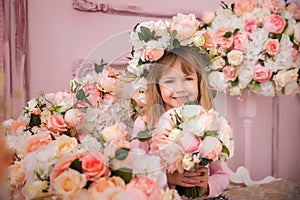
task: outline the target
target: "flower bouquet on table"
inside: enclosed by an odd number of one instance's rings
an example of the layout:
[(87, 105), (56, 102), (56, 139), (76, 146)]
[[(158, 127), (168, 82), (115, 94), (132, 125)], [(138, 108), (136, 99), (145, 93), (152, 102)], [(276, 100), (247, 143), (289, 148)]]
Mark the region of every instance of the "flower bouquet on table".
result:
[[(214, 110), (213, 109), (206, 111), (201, 105), (192, 105), (184, 104), (183, 106), (171, 109), (162, 115), (155, 130), (153, 130), (151, 149), (150, 151), (161, 158), (163, 167), (166, 167), (167, 172), (172, 173), (176, 171), (183, 174), (184, 170), (190, 171), (194, 171), (197, 166), (207, 166), (210, 162), (218, 160), (225, 160), (225, 161), (233, 155), (234, 147), (232, 130), (227, 121)], [(180, 195), (184, 195), (189, 198), (201, 197), (206, 191), (200, 191), (200, 187), (196, 186), (194, 187), (176, 187)]]
[(288, 3), (282, 0), (262, 0), (261, 5), (253, 0), (235, 0), (231, 7), (222, 2), (222, 7), (215, 13), (204, 13), (202, 20), (206, 23), (206, 27), (202, 29), (202, 33), (206, 38), (204, 47), (212, 59), (212, 63), (208, 69), (209, 73), (209, 81), (212, 86), (218, 90), (227, 92), (231, 95), (245, 96), (253, 92), (265, 96), (274, 96), (282, 94), (287, 95), (293, 95), (300, 91), (299, 83), (300, 71), (300, 58), (299, 54), (300, 34), (300, 4), (296, 2), (292, 2)]

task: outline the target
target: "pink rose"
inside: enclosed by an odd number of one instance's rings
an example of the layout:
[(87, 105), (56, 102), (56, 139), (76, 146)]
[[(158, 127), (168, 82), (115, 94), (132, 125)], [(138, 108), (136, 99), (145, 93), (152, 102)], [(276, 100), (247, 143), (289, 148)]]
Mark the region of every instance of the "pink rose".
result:
[(47, 146), (52, 140), (51, 135), (48, 133), (44, 134), (40, 134), (32, 136), (28, 142), (27, 141), (26, 147), (27, 145), (26, 150), (27, 154), (28, 153), (38, 150), (39, 147), (43, 146)]
[(228, 65), (224, 67), (222, 71), (223, 71), (225, 79), (228, 80), (232, 80), (230, 81), (236, 80), (234, 79), (238, 76), (237, 75), (235, 68), (231, 65)]
[(216, 16), (215, 12), (207, 11), (203, 11), (201, 15), (200, 16), (201, 20), (206, 24), (210, 24), (214, 19)]
[(273, 39), (269, 38), (266, 42), (264, 46), (264, 47), (266, 51), (269, 55), (274, 56), (278, 53), (279, 49), (279, 40), (277, 39)]
[(233, 48), (239, 50), (244, 50), (248, 43), (249, 39), (249, 33), (245, 31), (240, 31), (235, 34), (234, 35), (234, 44)]
[(299, 20), (300, 20), (300, 3), (296, 2), (289, 2), (288, 6), (286, 7), (287, 11), (291, 12), (294, 19)]
[(83, 172), (86, 176), (88, 180), (92, 180), (93, 181), (100, 177), (110, 176), (110, 173), (107, 161), (105, 160), (107, 159), (102, 153), (98, 152), (93, 152), (85, 155), (81, 158), (82, 164), (82, 168)]
[(252, 12), (256, 6), (256, 3), (252, 0), (236, 0), (234, 4), (234, 11), (237, 16), (242, 16), (243, 14)]
[(125, 124), (121, 123), (118, 123), (112, 126), (108, 127), (107, 127), (102, 130), (102, 136), (104, 137), (105, 141), (109, 141), (124, 140), (126, 135), (127, 135), (126, 128)]
[(53, 99), (56, 104), (63, 107), (61, 108), (63, 109), (67, 109), (73, 106), (76, 101), (76, 97), (75, 97), (74, 93), (71, 92), (66, 90), (62, 90), (64, 91), (60, 91), (56, 93), (55, 94), (53, 97), (55, 99)]
[(271, 11), (273, 13), (280, 13), (284, 8), (284, 4), (282, 0), (262, 0), (262, 6), (267, 9)]
[(199, 150), (200, 144), (201, 144), (201, 140), (192, 133), (188, 131), (184, 131), (179, 139), (179, 145), (183, 148), (186, 153), (191, 153), (196, 151)]
[(101, 90), (109, 93), (113, 93), (119, 84), (120, 82), (119, 78), (119, 74), (115, 72), (115, 70), (109, 67), (103, 72), (102, 73), (100, 79), (99, 77), (98, 85), (100, 89)]
[(176, 15), (178, 16), (174, 16), (170, 25), (170, 29), (171, 31), (176, 30), (177, 32), (176, 38), (180, 41), (182, 41), (191, 38), (192, 36), (197, 30), (200, 24), (200, 22), (194, 17), (196, 16), (192, 14), (186, 15), (180, 13)]
[(251, 33), (253, 33), (257, 27), (257, 20), (254, 18), (250, 17), (250, 18), (245, 19), (244, 24), (246, 32), (247, 31)]
[(163, 45), (159, 42), (154, 40), (149, 40), (144, 46), (144, 60), (153, 62), (159, 60), (164, 54), (164, 49)]
[(263, 22), (263, 28), (268, 31), (268, 32), (277, 34), (282, 33), (286, 25), (286, 21), (278, 15), (274, 14), (273, 14), (266, 16)]
[(126, 187), (126, 193), (127, 193), (135, 200), (145, 200), (143, 199), (152, 200), (156, 200), (160, 198), (160, 188), (158, 184), (156, 182), (149, 178), (147, 177), (141, 176), (130, 180)]
[(232, 30), (228, 28), (220, 28), (215, 32), (214, 37), (214, 39), (215, 43), (220, 45), (221, 47), (226, 49), (231, 47), (233, 43), (233, 38), (232, 34), (229, 38), (228, 37), (224, 37), (224, 36), (227, 32), (231, 32), (232, 33)]
[(261, 83), (270, 80), (271, 76), (272, 76), (272, 72), (259, 64), (258, 64), (254, 67), (253, 74), (253, 79), (256, 81)]
[(203, 35), (205, 39), (205, 43), (204, 41), (203, 47), (207, 49), (210, 49), (214, 47), (213, 38), (213, 34), (207, 30), (205, 30), (203, 34)]
[(43, 112), (39, 109), (41, 108), (34, 108), (31, 113), (37, 115), (41, 115), (42, 113)]
[(77, 105), (80, 107), (85, 107), (96, 106), (100, 101), (102, 97), (102, 93), (100, 92), (96, 86), (89, 84), (85, 84), (81, 86), (77, 89), (77, 91), (81, 89), (82, 89), (87, 97), (87, 100), (90, 102), (88, 103), (84, 101), (82, 103), (82, 101)]
[(71, 127), (77, 127), (79, 128), (82, 123), (84, 116), (84, 114), (78, 109), (71, 109), (66, 112), (64, 117), (66, 124), (70, 126)]
[(54, 116), (49, 116), (47, 120), (46, 125), (48, 129), (54, 132), (62, 132), (67, 131), (67, 125), (62, 117), (57, 115), (52, 115)]
[(215, 161), (219, 158), (218, 157), (222, 150), (222, 144), (217, 137), (210, 136), (206, 136), (202, 142), (202, 144), (200, 150), (201, 155), (205, 158), (210, 159), (214, 161)]

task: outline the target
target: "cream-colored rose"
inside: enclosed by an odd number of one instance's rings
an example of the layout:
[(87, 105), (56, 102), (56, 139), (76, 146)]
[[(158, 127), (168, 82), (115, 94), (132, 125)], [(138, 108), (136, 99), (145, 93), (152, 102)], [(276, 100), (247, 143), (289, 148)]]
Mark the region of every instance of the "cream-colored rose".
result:
[(84, 174), (80, 174), (79, 172), (72, 169), (68, 169), (70, 170), (65, 171), (55, 178), (52, 186), (55, 192), (55, 194), (64, 196), (65, 197), (70, 197), (74, 196), (74, 194), (85, 186), (87, 182), (86, 178)]
[(280, 87), (284, 87), (287, 83), (288, 82), (297, 80), (298, 74), (298, 69), (294, 69), (292, 70), (287, 71), (283, 70), (279, 71), (273, 78), (273, 79), (277, 85), (282, 86)]
[(193, 157), (191, 156), (187, 156), (189, 157), (184, 157), (182, 160), (182, 165), (185, 170), (190, 170), (194, 168), (195, 164), (193, 160)]
[(292, 96), (299, 92), (300, 92), (300, 87), (296, 80), (295, 81), (291, 81), (286, 84), (284, 88), (284, 94), (287, 95), (292, 95)]
[(64, 117), (65, 121), (68, 126), (80, 128), (81, 125), (84, 117), (84, 114), (78, 109), (71, 109), (66, 112)]
[(161, 20), (160, 20), (156, 22), (155, 23), (155, 28), (154, 26), (155, 35), (158, 36), (162, 36), (167, 33), (167, 29), (168, 27), (166, 23)]
[(102, 136), (104, 137), (105, 141), (112, 141), (119, 140), (123, 140), (127, 134), (126, 129), (126, 128), (125, 124), (121, 123), (119, 123), (112, 126), (104, 128), (102, 132)]
[(192, 37), (193, 44), (198, 47), (200, 47), (204, 45), (205, 41), (205, 37), (201, 31), (197, 31)]
[(232, 65), (236, 66), (240, 65), (243, 61), (243, 55), (242, 51), (237, 50), (233, 50), (231, 51), (227, 54), (228, 60), (228, 62)]
[(58, 137), (56, 141), (57, 141), (55, 155), (58, 159), (67, 153), (74, 153), (77, 149), (78, 143), (76, 138), (67, 136), (65, 135), (61, 135), (63, 136)]
[(294, 41), (298, 44), (300, 44), (300, 22), (299, 22), (295, 25), (294, 26)]
[(9, 166), (9, 184), (12, 185), (16, 185), (14, 186), (21, 185), (24, 183), (25, 179), (25, 175), (23, 167), (23, 164), (21, 162), (17, 161), (13, 164), (14, 165)]
[(222, 69), (225, 65), (226, 63), (224, 59), (220, 56), (217, 57), (215, 57), (212, 61), (212, 63), (210, 67), (210, 68), (214, 70)]
[(241, 95), (242, 93), (241, 92), (241, 88), (239, 86), (235, 86), (229, 89), (230, 96), (231, 95), (232, 96)]
[(181, 200), (181, 198), (178, 193), (176, 189), (172, 189), (166, 188), (165, 190), (161, 190), (161, 191), (160, 199), (158, 200)]
[(180, 129), (173, 129), (169, 135), (168, 138), (172, 141), (177, 141), (182, 132)]
[(170, 29), (171, 31), (176, 30), (177, 32), (176, 38), (180, 41), (187, 40), (185, 39), (190, 39), (192, 36), (197, 30), (200, 24), (200, 23), (193, 14), (185, 15), (180, 13), (176, 15), (178, 16), (174, 16), (170, 25)]
[(249, 67), (241, 66), (239, 69), (238, 74), (238, 78), (240, 82), (244, 85), (248, 85), (251, 82), (253, 73), (253, 68)]
[(206, 111), (202, 106), (196, 105), (185, 105), (184, 107), (183, 105), (182, 116), (184, 119), (188, 119), (195, 116), (198, 116), (206, 112)]
[(48, 182), (46, 181), (35, 181), (33, 182), (27, 182), (24, 187), (23, 186), (22, 192), (26, 199), (35, 199), (42, 198), (48, 195), (48, 193), (43, 192), (43, 190), (48, 188)]
[(201, 15), (200, 16), (201, 20), (206, 24), (210, 24), (215, 18), (216, 16), (215, 12), (207, 11), (203, 11)]

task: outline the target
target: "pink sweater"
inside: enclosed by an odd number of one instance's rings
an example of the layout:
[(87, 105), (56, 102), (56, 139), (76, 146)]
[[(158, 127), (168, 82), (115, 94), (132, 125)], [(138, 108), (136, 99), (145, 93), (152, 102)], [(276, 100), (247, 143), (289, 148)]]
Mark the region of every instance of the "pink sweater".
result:
[[(218, 162), (211, 162), (208, 167), (209, 173), (208, 186), (209, 184), (209, 192), (208, 196), (205, 196), (205, 198), (214, 197), (216, 197), (220, 195), (227, 187), (229, 185), (230, 179), (229, 175), (224, 171), (224, 168), (228, 165), (224, 162), (216, 161)], [(138, 117), (135, 122), (132, 137), (135, 137), (139, 131), (141, 131), (145, 129), (145, 122), (144, 117)], [(141, 142), (138, 140), (133, 140), (131, 143), (131, 147), (134, 148), (139, 148), (144, 149), (147, 153), (148, 151), (149, 153), (151, 140), (149, 140), (145, 142)]]

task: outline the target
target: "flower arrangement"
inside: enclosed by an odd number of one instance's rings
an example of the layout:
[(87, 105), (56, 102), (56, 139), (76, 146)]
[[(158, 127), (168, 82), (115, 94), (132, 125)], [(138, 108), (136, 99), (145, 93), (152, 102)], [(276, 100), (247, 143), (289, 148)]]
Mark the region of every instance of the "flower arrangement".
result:
[(204, 13), (203, 20), (205, 24), (204, 34), (208, 43), (205, 47), (213, 62), (208, 69), (209, 73), (209, 81), (212, 86), (221, 91), (229, 92), (230, 95), (235, 95), (244, 96), (253, 93), (266, 96), (274, 96), (282, 94), (287, 95), (293, 95), (300, 91), (299, 83), (300, 71), (299, 73), (300, 61), (299, 53), (300, 35), (299, 12), (300, 4), (295, 2), (287, 3), (281, 0), (263, 0), (261, 5), (253, 0), (237, 0), (230, 6), (226, 5), (223, 1), (222, 6), (216, 13)]
[[(206, 111), (201, 105), (186, 105), (168, 110), (165, 114), (162, 115), (155, 130), (153, 130), (152, 139), (150, 150), (154, 155), (158, 155), (162, 160), (162, 164), (167, 170), (167, 172), (172, 173), (176, 171), (182, 174), (184, 170), (193, 171), (198, 166), (205, 166), (212, 161), (221, 160), (226, 160), (233, 156), (234, 144), (232, 139), (233, 135), (232, 130), (226, 120), (213, 109)], [(199, 187), (187, 188), (177, 187), (179, 194), (194, 198), (198, 197), (202, 195)]]
[[(152, 155), (146, 155), (144, 151), (139, 149), (130, 149), (130, 144), (127, 140), (130, 122), (132, 111), (130, 100), (119, 93), (118, 89), (122, 88), (121, 75), (110, 68), (104, 68), (106, 63), (95, 64), (95, 71), (81, 78), (77, 78), (71, 81), (71, 91), (66, 90), (47, 94), (40, 93), (37, 97), (30, 100), (17, 120), (8, 120), (3, 123), (3, 127), (9, 149), (14, 150), (14, 158), (9, 168), (9, 177), (8, 182), (11, 189), (11, 199), (119, 199), (126, 197), (128, 199), (181, 199), (175, 190), (166, 190), (162, 189), (166, 184), (166, 178), (161, 166), (159, 157)], [(97, 111), (98, 115), (94, 115)]]

